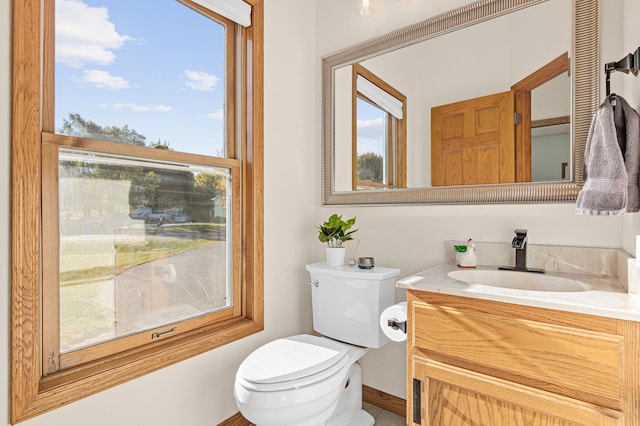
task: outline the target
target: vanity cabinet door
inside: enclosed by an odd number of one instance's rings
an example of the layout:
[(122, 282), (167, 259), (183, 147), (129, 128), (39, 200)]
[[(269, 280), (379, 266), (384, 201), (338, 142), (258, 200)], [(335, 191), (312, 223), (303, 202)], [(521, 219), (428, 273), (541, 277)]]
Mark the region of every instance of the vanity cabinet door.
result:
[(622, 383), (624, 376), (620, 355), (623, 351), (625, 338), (621, 335), (535, 321), (506, 315), (501, 312), (485, 312), (427, 303), (413, 303), (413, 343), (418, 349), (444, 357), (444, 361), (481, 372), (564, 395), (614, 409), (619, 409), (624, 396)]
[(451, 426), (458, 425), (488, 426), (513, 425), (611, 425), (640, 426), (640, 322), (630, 321), (486, 300), (427, 292), (408, 291), (407, 359), (408, 363), (407, 416), (409, 425)]
[(623, 416), (620, 412), (570, 398), (500, 379), (414, 355), (411, 368), (414, 373), (414, 378), (420, 381), (420, 389), (419, 401), (414, 401), (422, 410), (414, 413), (408, 424), (430, 426), (482, 425), (501, 426), (521, 425), (538, 426), (600, 425), (604, 426), (624, 424)]

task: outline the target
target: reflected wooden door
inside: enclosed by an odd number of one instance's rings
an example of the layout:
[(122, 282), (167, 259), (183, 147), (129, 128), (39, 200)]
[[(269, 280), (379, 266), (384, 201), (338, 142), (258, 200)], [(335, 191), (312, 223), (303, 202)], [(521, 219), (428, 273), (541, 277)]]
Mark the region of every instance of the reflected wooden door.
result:
[(514, 97), (511, 91), (495, 94), (431, 108), (431, 130), (432, 186), (465, 185), (515, 182), (514, 106)]

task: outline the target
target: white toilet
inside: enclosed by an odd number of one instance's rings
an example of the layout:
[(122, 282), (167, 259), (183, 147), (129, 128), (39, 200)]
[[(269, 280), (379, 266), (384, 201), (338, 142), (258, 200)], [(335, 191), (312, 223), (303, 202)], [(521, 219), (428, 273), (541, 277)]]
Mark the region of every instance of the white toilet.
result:
[(356, 362), (371, 348), (378, 348), (390, 341), (380, 329), (379, 318), (383, 310), (394, 303), (395, 280), (399, 273), (399, 269), (377, 267), (367, 270), (344, 266), (328, 266), (325, 262), (306, 265), (311, 277), (313, 320), (314, 330), (324, 336), (298, 335), (273, 341), (257, 349), (244, 360), (238, 369), (234, 389), (234, 396), (239, 409), (245, 418), (258, 426), (369, 426), (374, 424), (374, 419), (362, 409), (362, 382), (360, 365)]

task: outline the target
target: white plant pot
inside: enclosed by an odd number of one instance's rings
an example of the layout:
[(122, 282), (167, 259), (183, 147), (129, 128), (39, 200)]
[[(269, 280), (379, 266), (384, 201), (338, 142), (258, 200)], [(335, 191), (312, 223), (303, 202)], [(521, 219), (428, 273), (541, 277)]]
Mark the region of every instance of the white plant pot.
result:
[(346, 247), (331, 248), (327, 247), (326, 250), (326, 261), (328, 265), (335, 266), (340, 266), (344, 265), (346, 253)]
[(474, 249), (464, 252), (457, 252), (456, 256), (457, 266), (465, 268), (475, 268), (477, 265), (477, 257)]

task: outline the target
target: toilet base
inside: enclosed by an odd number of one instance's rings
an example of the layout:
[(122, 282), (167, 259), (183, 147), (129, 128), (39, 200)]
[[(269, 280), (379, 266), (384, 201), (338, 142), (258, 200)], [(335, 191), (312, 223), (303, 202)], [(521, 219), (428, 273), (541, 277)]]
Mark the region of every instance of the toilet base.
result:
[(336, 400), (330, 408), (304, 420), (299, 418), (293, 423), (290, 421), (284, 421), (272, 418), (268, 421), (257, 421), (255, 426), (371, 426), (375, 424), (374, 418), (362, 409), (362, 382), (361, 369), (360, 364), (356, 362), (349, 367), (347, 376), (344, 381), (340, 394), (335, 396)]
[(333, 414), (326, 422), (324, 426), (372, 426), (375, 422), (372, 416), (362, 409), (362, 383), (361, 368), (357, 361), (350, 369), (348, 378), (343, 393)]

